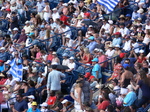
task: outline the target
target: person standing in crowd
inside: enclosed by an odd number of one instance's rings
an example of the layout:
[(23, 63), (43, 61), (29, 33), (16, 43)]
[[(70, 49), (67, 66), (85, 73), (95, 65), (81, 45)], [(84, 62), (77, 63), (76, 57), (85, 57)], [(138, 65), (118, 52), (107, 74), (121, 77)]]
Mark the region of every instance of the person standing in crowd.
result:
[(10, 29), (13, 30), (16, 26), (16, 28), (20, 27), (18, 25), (18, 18), (16, 14), (16, 12), (12, 12), (11, 14), (10, 23)]
[(48, 74), (47, 87), (48, 95), (50, 90), (53, 91), (51, 90), (56, 91), (60, 91), (61, 89), (61, 85), (60, 80), (61, 82), (61, 77), (65, 77), (65, 76), (62, 72), (55, 70), (57, 69), (57, 65), (52, 65), (52, 71)]
[(94, 58), (92, 61), (93, 67), (92, 71), (92, 75), (98, 80), (99, 80), (99, 82), (102, 77), (100, 64), (99, 66), (98, 62), (98, 58)]

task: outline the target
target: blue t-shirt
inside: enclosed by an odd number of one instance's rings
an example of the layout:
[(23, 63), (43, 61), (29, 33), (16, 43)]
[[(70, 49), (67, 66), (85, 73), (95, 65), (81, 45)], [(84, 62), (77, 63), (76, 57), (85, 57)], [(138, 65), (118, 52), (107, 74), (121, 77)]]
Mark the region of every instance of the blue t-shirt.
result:
[(32, 108), (30, 108), (26, 111), (29, 112), (41, 112), (38, 108), (34, 111), (32, 111)]
[(26, 101), (24, 100), (20, 101), (22, 102), (17, 102), (19, 101), (15, 102), (14, 108), (19, 112), (21, 112), (25, 110), (26, 109), (28, 109), (28, 106)]
[(126, 103), (122, 105), (124, 106), (131, 106), (137, 98), (136, 95), (136, 93), (132, 91), (128, 93), (125, 97), (123, 102)]
[[(92, 74), (94, 77), (99, 79), (100, 78), (102, 78), (101, 69), (101, 68), (99, 64), (95, 64), (93, 67), (92, 72)], [(96, 72), (97, 70), (98, 72), (98, 77), (97, 78)]]

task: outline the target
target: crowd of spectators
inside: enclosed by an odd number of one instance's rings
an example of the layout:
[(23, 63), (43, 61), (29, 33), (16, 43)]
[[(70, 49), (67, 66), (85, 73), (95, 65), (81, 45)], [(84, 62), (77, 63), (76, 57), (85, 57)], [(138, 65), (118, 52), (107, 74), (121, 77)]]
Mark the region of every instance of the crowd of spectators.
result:
[(120, 0), (115, 9), (117, 13), (113, 12), (111, 16), (108, 13), (106, 8), (97, 3), (97, 0), (60, 0), (55, 8), (54, 3), (56, 2), (47, 0), (3, 0), (0, 4), (0, 83), (0, 111), (5, 112), (75, 112), (145, 112), (144, 108), (149, 109), (150, 95), (150, 71), (149, 67), (150, 57), (150, 7), (150, 0), (137, 0), (136, 2), (129, 0)]

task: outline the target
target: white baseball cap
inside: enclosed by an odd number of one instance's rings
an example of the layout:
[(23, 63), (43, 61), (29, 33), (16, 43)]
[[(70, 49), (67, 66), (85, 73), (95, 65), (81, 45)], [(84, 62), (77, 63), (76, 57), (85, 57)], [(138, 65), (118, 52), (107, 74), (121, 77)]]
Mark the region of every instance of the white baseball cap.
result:
[(65, 99), (60, 103), (64, 104), (69, 101), (66, 99)]
[(70, 57), (69, 59), (72, 60), (70, 59), (74, 60), (74, 57)]
[(28, 98), (34, 99), (36, 98), (32, 95), (28, 96)]
[(45, 102), (44, 102), (39, 106), (42, 106), (47, 107), (49, 105)]
[(15, 27), (13, 30), (16, 31), (18, 31), (18, 28)]
[(144, 53), (144, 50), (140, 50), (139, 53)]

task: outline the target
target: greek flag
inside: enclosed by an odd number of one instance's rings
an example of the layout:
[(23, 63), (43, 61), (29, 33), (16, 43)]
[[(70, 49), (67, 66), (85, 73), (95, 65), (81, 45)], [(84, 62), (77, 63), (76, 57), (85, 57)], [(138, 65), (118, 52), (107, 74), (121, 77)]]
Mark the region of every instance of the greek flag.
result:
[[(21, 64), (17, 65), (16, 61), (14, 58), (13, 60), (9, 62), (10, 67), (11, 66), (8, 72), (10, 74), (14, 77), (12, 78), (20, 78), (18, 79), (22, 80), (23, 72), (23, 65)], [(20, 58), (18, 62), (20, 63), (21, 63), (21, 61)], [(19, 62), (19, 61), (20, 61), (20, 62)]]
[(106, 8), (108, 12), (109, 12), (113, 11), (116, 6), (120, 0), (97, 0), (98, 3)]

